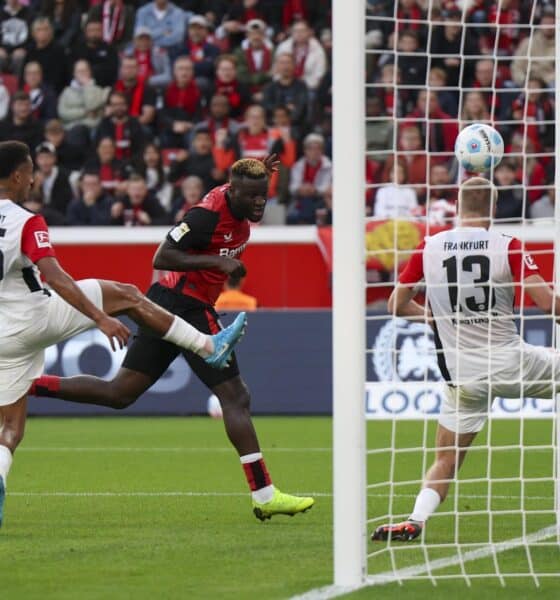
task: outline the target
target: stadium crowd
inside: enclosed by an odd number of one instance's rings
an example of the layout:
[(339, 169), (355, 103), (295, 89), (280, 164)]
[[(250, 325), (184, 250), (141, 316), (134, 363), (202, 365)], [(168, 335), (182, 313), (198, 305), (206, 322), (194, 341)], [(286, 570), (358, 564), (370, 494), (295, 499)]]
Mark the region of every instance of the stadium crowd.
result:
[(15, 139), (29, 144), (37, 166), (33, 189), (26, 208), (43, 214), (50, 225), (113, 225), (138, 226), (174, 223), (212, 187), (225, 182), (232, 162), (243, 157), (263, 157), (272, 152), (278, 153), (282, 165), (270, 184), (265, 224), (327, 224), (331, 218), (331, 15), (330, 0), (155, 0), (151, 2), (114, 0), (7, 0), (0, 11), (0, 140)]
[(457, 163), (453, 157), (454, 143), (458, 130), (476, 121), (496, 126), (504, 138), (506, 155), (493, 174), (498, 191), (497, 219), (513, 222), (526, 218), (552, 217), (554, 208), (554, 84), (555, 22), (554, 3), (541, 0), (473, 0), (457, 3), (446, 0), (368, 0), (367, 57), (367, 157), (366, 171), (369, 185), (368, 210), (379, 218), (404, 216), (421, 218), (432, 224), (443, 224), (454, 219), (457, 193), (454, 183), (466, 174), (457, 173)]

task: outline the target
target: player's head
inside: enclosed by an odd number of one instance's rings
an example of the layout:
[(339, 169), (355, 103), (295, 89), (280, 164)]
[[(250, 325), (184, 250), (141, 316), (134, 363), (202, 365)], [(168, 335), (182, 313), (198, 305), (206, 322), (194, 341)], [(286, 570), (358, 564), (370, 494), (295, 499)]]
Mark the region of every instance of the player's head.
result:
[(26, 200), (31, 188), (33, 181), (33, 162), (30, 155), (29, 147), (24, 143), (17, 141), (5, 141), (0, 143), (0, 187), (7, 192), (12, 200), (19, 203)]
[(489, 224), (495, 213), (497, 196), (497, 190), (490, 180), (481, 177), (473, 177), (462, 183), (459, 192), (459, 218), (467, 224), (470, 221), (485, 221)]
[(232, 208), (234, 213), (253, 222), (258, 222), (262, 219), (267, 199), (268, 181), (268, 174), (265, 165), (261, 160), (246, 158), (237, 161), (232, 165), (230, 183), (231, 181), (230, 194)]

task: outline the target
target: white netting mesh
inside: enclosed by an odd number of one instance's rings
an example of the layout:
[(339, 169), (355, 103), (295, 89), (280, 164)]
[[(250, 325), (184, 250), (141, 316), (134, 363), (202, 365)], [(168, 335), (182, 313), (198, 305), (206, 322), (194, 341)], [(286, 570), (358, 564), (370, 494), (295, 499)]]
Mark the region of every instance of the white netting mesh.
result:
[[(494, 229), (522, 240), (535, 258), (547, 283), (554, 284), (555, 180), (555, 3), (527, 0), (449, 2), (442, 0), (369, 0), (366, 18), (366, 141), (368, 288), (367, 410), (368, 414), (367, 509), (368, 529), (408, 519), (427, 470), (434, 461), (438, 412), (447, 393), (434, 344), (434, 333), (425, 318), (412, 323), (387, 312), (386, 300), (413, 249), (426, 236), (455, 225), (458, 186), (468, 175), (460, 171), (452, 152), (457, 132), (470, 123), (485, 122), (499, 129), (507, 147), (503, 162), (488, 175), (499, 191)], [(490, 417), (474, 442), (458, 475), (453, 479), (447, 499), (431, 517), (420, 539), (413, 542), (368, 542), (368, 575), (378, 581), (459, 578), (469, 581), (491, 576), (503, 584), (512, 578), (528, 577), (538, 585), (541, 579), (559, 575), (560, 554), (555, 497), (556, 434), (554, 400), (525, 398), (537, 375), (525, 366), (529, 359), (520, 342), (508, 365), (509, 383), (518, 383), (521, 398), (495, 399)], [(494, 279), (494, 265), (485, 276), (480, 256), (467, 264), (461, 262), (469, 252), (456, 254), (454, 286), (449, 284), (451, 271), (447, 269), (441, 288), (450, 298), (457, 334), (455, 344), (455, 372), (470, 360), (465, 349), (470, 327), (461, 318), (474, 316), (460, 303), (476, 297), (475, 315), (487, 320), (488, 341), (473, 340), (471, 349), (490, 354), (485, 380), (495, 384), (497, 352), (493, 341), (502, 321), (513, 318), (524, 341), (536, 346), (554, 346), (554, 320), (537, 311), (524, 290), (517, 288), (515, 316), (495, 313), (492, 299), (501, 286)], [(493, 266), (501, 257), (495, 247), (486, 253)], [(541, 376), (555, 386), (554, 368)], [(440, 316), (442, 328), (450, 320)]]

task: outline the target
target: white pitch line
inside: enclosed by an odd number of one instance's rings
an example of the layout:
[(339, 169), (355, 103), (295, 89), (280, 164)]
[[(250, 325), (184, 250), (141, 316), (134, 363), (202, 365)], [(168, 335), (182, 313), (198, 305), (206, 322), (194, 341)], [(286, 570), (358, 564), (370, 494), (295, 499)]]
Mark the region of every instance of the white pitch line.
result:
[(560, 535), (560, 530), (556, 524), (542, 529), (526, 536), (486, 545), (480, 548), (452, 556), (422, 563), (394, 571), (389, 571), (373, 576), (368, 577), (364, 583), (356, 586), (339, 586), (333, 585), (315, 589), (300, 595), (294, 596), (290, 600), (329, 600), (368, 587), (384, 585), (414, 578), (420, 575), (460, 564), (485, 558), (523, 546), (535, 544), (556, 535)]
[[(231, 447), (117, 447), (24, 447), (18, 448), (18, 453), (25, 452), (94, 452), (167, 452), (178, 453), (182, 452), (189, 453), (206, 452), (210, 453), (215, 452), (219, 453), (232, 452), (236, 451)], [(262, 452), (268, 453), (273, 452), (312, 452), (317, 453), (328, 452), (332, 452), (332, 448), (310, 447), (312, 448), (300, 447), (296, 448), (286, 447), (273, 447), (262, 449)]]
[[(116, 492), (106, 491), (97, 492), (93, 491), (80, 492), (44, 491), (14, 491), (16, 492), (9, 491), (9, 496), (30, 497), (133, 497), (179, 497), (183, 496), (188, 497), (240, 497), (247, 496), (249, 493), (241, 492), (183, 491), (159, 491)], [(295, 492), (295, 494), (309, 496), (331, 498), (333, 494), (326, 492)], [(524, 500), (552, 500), (553, 496), (524, 496)], [(509, 500), (522, 498), (521, 496), (509, 495), (492, 496), (493, 499)], [(487, 499), (488, 495), (461, 495), (461, 499)], [(415, 498), (416, 494), (399, 494), (392, 497), (407, 498)], [(367, 494), (371, 498), (388, 498), (387, 494)]]

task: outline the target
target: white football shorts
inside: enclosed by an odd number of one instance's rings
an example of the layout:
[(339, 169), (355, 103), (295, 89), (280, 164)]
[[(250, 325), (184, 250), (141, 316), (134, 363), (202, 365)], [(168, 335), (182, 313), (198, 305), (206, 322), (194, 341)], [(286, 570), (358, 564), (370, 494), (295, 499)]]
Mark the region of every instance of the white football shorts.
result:
[(487, 419), (490, 407), (495, 397), (512, 398), (553, 398), (555, 393), (560, 391), (560, 354), (551, 348), (541, 347), (523, 344), (520, 349), (518, 361), (513, 361), (503, 369), (494, 373), (490, 379), (466, 384), (455, 387), (447, 386), (439, 417), (439, 423), (449, 430), (458, 433), (468, 433), (479, 432), (483, 427)]
[[(65, 340), (80, 333), (95, 327), (95, 323), (65, 301), (53, 290), (47, 303), (47, 309), (41, 319), (24, 331), (4, 338), (0, 337), (0, 406), (12, 404), (28, 392), (33, 380), (43, 374), (45, 348)], [(82, 291), (95, 306), (101, 309), (103, 304), (101, 287), (97, 279), (86, 279), (76, 282)]]

